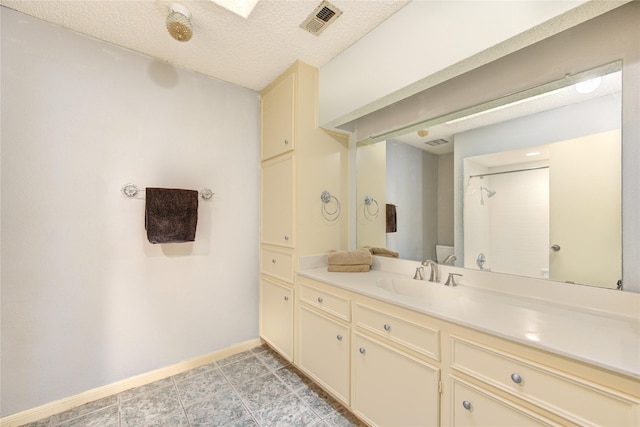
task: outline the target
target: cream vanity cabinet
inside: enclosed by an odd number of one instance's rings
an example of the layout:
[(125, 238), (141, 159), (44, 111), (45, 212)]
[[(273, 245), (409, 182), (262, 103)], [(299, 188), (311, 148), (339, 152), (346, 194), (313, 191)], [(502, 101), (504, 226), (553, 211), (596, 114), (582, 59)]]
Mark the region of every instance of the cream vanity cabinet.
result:
[(260, 335), (276, 350), (288, 360), (292, 360), (293, 350), (293, 337), (292, 337), (294, 313), (294, 306), (293, 289), (289, 286), (270, 279), (266, 277), (262, 277), (260, 283)]
[(285, 77), (271, 88), (262, 94), (261, 101), (261, 160), (266, 160), (294, 149), (294, 108), (295, 82), (296, 76), (294, 72)]
[(507, 426), (571, 425), (580, 426), (640, 426), (640, 404), (639, 400), (640, 386), (637, 381), (564, 358), (484, 334), (470, 334), (469, 330), (460, 329), (449, 336), (450, 364), (450, 426), (476, 426), (480, 425)]
[(635, 379), (565, 357), (482, 332), (319, 281), (296, 275), (296, 332), (294, 364), (325, 389), (348, 406), (353, 413), (372, 426), (526, 427), (531, 426), (591, 426), (640, 427), (640, 382)]
[[(300, 255), (324, 253), (329, 249), (339, 249), (347, 246), (342, 223), (346, 224), (346, 213), (328, 224), (320, 213), (320, 194), (326, 189), (339, 198), (342, 190), (346, 191), (348, 172), (348, 136), (325, 132), (317, 126), (318, 69), (297, 61), (287, 70), (261, 91), (261, 171), (260, 204), (260, 304), (259, 309), (260, 337), (280, 352), (289, 362), (294, 360), (294, 326), (298, 323), (293, 305), (295, 300), (294, 273)], [(310, 325), (322, 311), (303, 312), (305, 324)], [(350, 333), (343, 333), (344, 347), (349, 347)], [(345, 388), (336, 386), (336, 393)], [(342, 393), (348, 397), (348, 389)]]
[(387, 304), (360, 297), (354, 304), (352, 360), (351, 380), (352, 386), (352, 395), (351, 407), (354, 413), (370, 424), (381, 426), (439, 426), (440, 400), (440, 333), (438, 324), (425, 316)]
[(351, 315), (350, 298), (339, 290), (330, 288), (320, 283), (299, 278), (297, 285), (297, 315), (295, 361), (298, 367), (320, 385), (345, 404), (349, 406), (350, 386), (350, 368), (351, 330), (350, 325)]
[(270, 245), (294, 248), (294, 222), (293, 197), (294, 191), (293, 176), (293, 159), (290, 153), (285, 155), (272, 159), (263, 162), (261, 169), (261, 224), (261, 245)]

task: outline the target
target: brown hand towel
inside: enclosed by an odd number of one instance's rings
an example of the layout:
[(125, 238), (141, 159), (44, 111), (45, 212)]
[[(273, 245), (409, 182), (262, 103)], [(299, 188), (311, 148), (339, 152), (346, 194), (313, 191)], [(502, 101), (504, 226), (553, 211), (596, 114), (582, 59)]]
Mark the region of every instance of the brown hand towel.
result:
[(198, 207), (198, 192), (194, 190), (166, 189), (161, 188), (145, 188), (145, 227), (149, 242), (153, 244), (162, 243), (176, 243), (194, 241), (196, 232)]
[(399, 257), (399, 253), (395, 251), (385, 248), (372, 247), (364, 246), (373, 254), (371, 255), (376, 255), (389, 257), (393, 257), (397, 258)]
[(396, 206), (392, 204), (386, 204), (386, 232), (388, 233), (397, 232), (397, 223)]
[(327, 267), (329, 272), (367, 272), (370, 270), (370, 266), (368, 264), (352, 265), (335, 265), (329, 264)]
[(358, 249), (360, 250), (348, 251), (338, 251), (329, 253), (327, 261), (329, 265), (371, 265), (372, 261), (372, 255), (368, 250), (364, 249)]

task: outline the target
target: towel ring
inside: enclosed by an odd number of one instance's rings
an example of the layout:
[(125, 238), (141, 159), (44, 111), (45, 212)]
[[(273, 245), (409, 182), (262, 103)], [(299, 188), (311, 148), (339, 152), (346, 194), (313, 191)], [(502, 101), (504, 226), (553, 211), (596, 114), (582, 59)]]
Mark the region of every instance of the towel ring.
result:
[[(328, 191), (324, 190), (321, 194), (321, 202), (322, 200), (321, 209), (321, 213), (324, 218), (328, 221), (332, 222), (338, 219), (340, 215), (341, 208), (339, 200), (335, 196), (331, 195)], [(335, 204), (335, 207), (331, 212), (327, 207), (331, 202), (333, 200)]]
[[(375, 220), (379, 214), (379, 205), (377, 201), (371, 196), (367, 195), (364, 200), (364, 214), (367, 219), (371, 221)], [(375, 209), (372, 213), (372, 208), (375, 204)]]

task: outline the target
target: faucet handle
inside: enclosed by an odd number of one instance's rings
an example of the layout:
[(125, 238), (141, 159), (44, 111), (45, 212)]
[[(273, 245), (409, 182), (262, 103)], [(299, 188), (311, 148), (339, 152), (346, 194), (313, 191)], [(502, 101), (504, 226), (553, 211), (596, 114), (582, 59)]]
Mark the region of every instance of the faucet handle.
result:
[(461, 277), (464, 275), (460, 274), (454, 273), (449, 273), (448, 277), (445, 283), (446, 286), (450, 286), (453, 287), (457, 286), (457, 283), (455, 281), (455, 276), (459, 276)]
[(417, 267), (413, 279), (418, 280), (423, 280), (424, 278), (424, 268), (422, 267)]

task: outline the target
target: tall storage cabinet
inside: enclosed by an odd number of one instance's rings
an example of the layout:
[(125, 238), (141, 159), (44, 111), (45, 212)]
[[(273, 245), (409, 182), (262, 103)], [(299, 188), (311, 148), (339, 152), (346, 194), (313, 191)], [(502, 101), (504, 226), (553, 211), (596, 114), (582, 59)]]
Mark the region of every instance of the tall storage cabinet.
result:
[[(296, 62), (261, 92), (261, 213), (260, 236), (261, 241), (260, 310), (260, 337), (290, 361), (294, 359), (293, 348), (295, 318), (294, 305), (294, 272), (300, 256), (323, 254), (332, 249), (347, 249), (348, 223), (347, 200), (348, 178), (348, 135), (325, 132), (317, 126), (318, 94), (318, 70), (304, 63)], [(335, 221), (328, 221), (321, 214), (321, 194), (324, 189), (343, 202), (343, 210)]]

